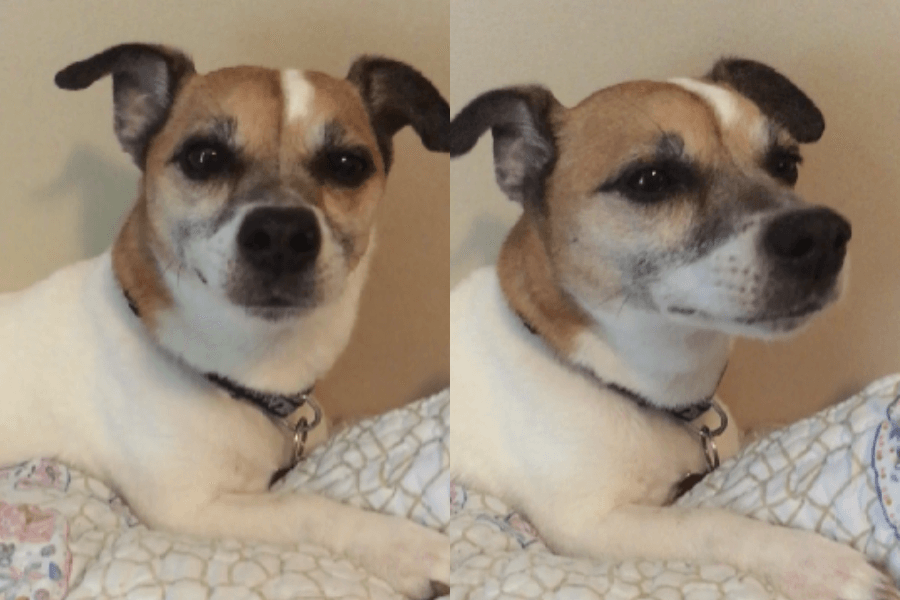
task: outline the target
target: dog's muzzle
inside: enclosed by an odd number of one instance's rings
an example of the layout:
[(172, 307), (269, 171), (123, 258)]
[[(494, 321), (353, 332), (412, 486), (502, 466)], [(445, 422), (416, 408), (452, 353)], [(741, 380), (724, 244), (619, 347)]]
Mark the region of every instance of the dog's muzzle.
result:
[(311, 210), (303, 208), (264, 207), (256, 209), (246, 215), (238, 233), (237, 240), (240, 256), (256, 271), (275, 278), (299, 273), (312, 265), (318, 256), (321, 246), (321, 233), (316, 216)]
[(826, 281), (835, 277), (841, 269), (846, 254), (847, 244), (851, 237), (851, 225), (837, 213), (827, 208), (818, 207), (790, 212), (778, 217), (770, 223), (764, 236), (763, 245), (768, 257), (778, 271), (795, 281), (812, 283)]

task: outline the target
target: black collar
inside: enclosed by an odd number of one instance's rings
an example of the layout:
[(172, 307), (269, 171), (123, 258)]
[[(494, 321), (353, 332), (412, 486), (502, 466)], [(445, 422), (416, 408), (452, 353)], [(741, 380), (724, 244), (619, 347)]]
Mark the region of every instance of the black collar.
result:
[(246, 387), (228, 378), (215, 373), (207, 373), (203, 375), (207, 380), (221, 388), (233, 398), (251, 403), (257, 407), (270, 417), (284, 419), (293, 413), (307, 402), (313, 390), (314, 385), (301, 392), (293, 394), (282, 394), (263, 392)]
[[(617, 383), (605, 380), (588, 368), (580, 365), (574, 365), (578, 370), (584, 373), (601, 386), (634, 402), (642, 408), (661, 412), (679, 421), (686, 422), (694, 421), (713, 407), (713, 397), (718, 386), (724, 376), (724, 369), (712, 394), (687, 405), (675, 408), (666, 408), (658, 406), (640, 394)], [(540, 337), (538, 330), (520, 314), (516, 312), (517, 316), (525, 328), (532, 334)]]
[[(204, 378), (224, 390), (233, 398), (251, 403), (271, 418), (285, 419), (308, 401), (314, 386), (295, 394), (281, 394), (259, 391), (244, 386), (237, 382), (216, 373), (204, 373)], [(140, 311), (129, 292), (122, 287), (122, 292), (129, 308), (135, 316), (140, 317)]]

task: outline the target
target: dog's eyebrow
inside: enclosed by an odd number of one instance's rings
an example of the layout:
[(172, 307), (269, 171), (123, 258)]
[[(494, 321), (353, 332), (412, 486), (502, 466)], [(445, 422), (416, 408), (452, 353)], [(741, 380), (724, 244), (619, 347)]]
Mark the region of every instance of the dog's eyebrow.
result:
[(776, 152), (793, 156), (797, 158), (801, 158), (800, 146), (795, 143), (782, 143), (777, 140), (773, 140), (764, 151), (766, 156)]
[(222, 143), (235, 150), (235, 141), (236, 121), (231, 117), (217, 117), (210, 121), (202, 124), (192, 131), (180, 141), (173, 153), (173, 157), (178, 155), (190, 144), (199, 140), (213, 140)]
[(684, 152), (685, 144), (683, 139), (679, 134), (671, 132), (665, 132), (659, 138), (656, 144), (656, 159), (682, 159)]
[(209, 129), (210, 134), (224, 141), (230, 142), (234, 140), (236, 125), (235, 119), (232, 117), (220, 117), (213, 120)]
[(237, 127), (236, 120), (232, 117), (215, 117), (210, 121), (203, 123), (194, 130), (191, 133), (186, 139), (209, 138), (229, 145), (233, 144)]
[(336, 121), (330, 121), (324, 125), (324, 129), (322, 139), (322, 148), (331, 148), (351, 146), (356, 146), (359, 144), (354, 140), (350, 140), (345, 127), (340, 123)]
[(672, 132), (662, 132), (654, 142), (645, 146), (645, 150), (629, 157), (616, 169), (610, 174), (608, 178), (596, 188), (596, 192), (607, 192), (614, 188), (626, 174), (641, 166), (648, 166), (655, 163), (678, 164), (683, 164), (686, 170), (691, 167), (690, 161), (685, 155), (685, 142), (680, 134)]

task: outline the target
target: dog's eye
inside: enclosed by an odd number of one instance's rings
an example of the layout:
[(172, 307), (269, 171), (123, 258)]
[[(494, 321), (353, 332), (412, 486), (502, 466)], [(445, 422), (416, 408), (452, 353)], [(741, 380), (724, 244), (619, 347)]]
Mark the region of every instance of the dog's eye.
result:
[(655, 167), (648, 167), (637, 172), (630, 176), (626, 181), (626, 186), (631, 190), (637, 193), (644, 194), (659, 194), (669, 189), (673, 186), (674, 180), (665, 170)]
[(797, 181), (799, 176), (798, 166), (802, 162), (802, 158), (798, 154), (785, 150), (777, 150), (770, 153), (766, 160), (765, 168), (771, 176), (782, 181), (792, 187)]
[(690, 181), (690, 174), (687, 168), (665, 164), (652, 164), (639, 167), (628, 172), (610, 187), (616, 189), (631, 200), (640, 203), (651, 204), (665, 199), (687, 187)]
[(227, 172), (233, 164), (234, 156), (231, 150), (223, 144), (213, 141), (199, 141), (187, 145), (176, 159), (182, 171), (188, 178), (199, 181), (204, 181)]
[(319, 162), (322, 174), (328, 179), (343, 186), (354, 187), (360, 185), (370, 174), (372, 165), (368, 158), (359, 153), (345, 150), (334, 150), (326, 153)]

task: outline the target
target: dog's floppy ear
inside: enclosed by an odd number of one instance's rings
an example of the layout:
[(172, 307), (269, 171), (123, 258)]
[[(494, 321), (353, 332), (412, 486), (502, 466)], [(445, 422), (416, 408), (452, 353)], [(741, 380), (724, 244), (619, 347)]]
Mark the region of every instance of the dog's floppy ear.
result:
[(55, 77), (55, 84), (64, 90), (83, 90), (105, 75), (113, 75), (114, 129), (121, 146), (141, 169), (145, 167), (146, 149), (151, 139), (162, 127), (166, 120), (175, 95), (185, 80), (195, 72), (191, 59), (179, 51), (165, 46), (142, 44), (123, 44), (108, 49), (87, 59), (72, 64), (57, 73)]
[(816, 142), (821, 136), (825, 127), (824, 117), (810, 98), (788, 79), (769, 66), (751, 60), (735, 58), (719, 60), (707, 76), (713, 82), (728, 84), (734, 89), (754, 102), (764, 114), (787, 130), (798, 142), (805, 143)]
[(356, 86), (367, 108), (385, 165), (385, 171), (389, 170), (392, 160), (392, 139), (395, 133), (407, 125), (412, 126), (426, 148), (436, 152), (449, 152), (449, 105), (432, 83), (415, 69), (401, 62), (377, 56), (362, 56), (352, 64), (346, 79)]
[(553, 168), (557, 154), (552, 120), (554, 114), (561, 106), (549, 90), (539, 86), (526, 86), (494, 90), (483, 94), (470, 103), (458, 113), (451, 124), (451, 156), (456, 157), (468, 152), (482, 135), (490, 128), (494, 141), (494, 156), (495, 174), (499, 187), (510, 199), (524, 204), (528, 202), (541, 203), (544, 191), (544, 181)]

